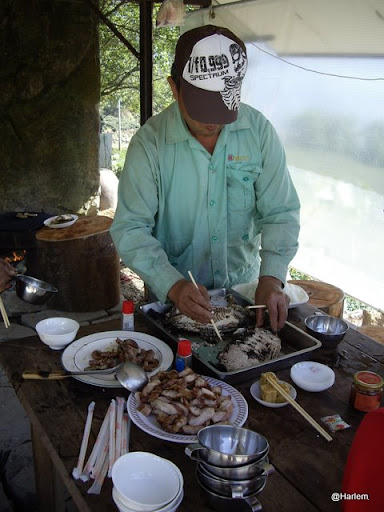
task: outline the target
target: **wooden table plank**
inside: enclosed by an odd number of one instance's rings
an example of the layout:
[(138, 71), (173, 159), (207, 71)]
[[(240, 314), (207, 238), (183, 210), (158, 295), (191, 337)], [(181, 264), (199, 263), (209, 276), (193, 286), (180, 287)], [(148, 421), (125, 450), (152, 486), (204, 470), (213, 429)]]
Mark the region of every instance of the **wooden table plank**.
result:
[[(384, 375), (384, 347), (379, 346), (380, 350), (370, 346), (369, 338), (363, 339), (363, 345), (370, 354), (359, 351), (355, 333), (351, 332), (341, 347), (347, 353), (336, 368), (336, 383), (330, 390), (320, 393), (311, 393), (298, 389), (298, 402), (318, 423), (323, 416), (339, 413), (352, 427), (333, 435), (333, 441), (329, 443), (318, 434), (295, 409), (289, 406), (278, 409), (266, 408), (255, 402), (249, 392), (251, 381), (236, 385), (249, 404), (249, 416), (245, 426), (263, 434), (270, 442), (270, 460), (276, 470), (268, 479), (267, 485), (259, 497), (265, 511), (294, 512), (332, 512), (339, 509), (339, 504), (332, 502), (330, 493), (340, 491), (343, 469), (354, 434), (364, 414), (350, 408), (348, 402), (353, 373), (364, 364)], [(106, 512), (115, 510), (111, 495), (111, 480), (107, 478), (100, 495), (86, 494), (92, 482), (75, 481), (71, 476), (72, 470), (76, 465), (89, 403), (93, 400), (96, 405), (89, 446), (92, 447), (111, 399), (120, 396), (128, 397), (126, 390), (95, 387), (70, 378), (60, 381), (23, 381), (20, 374), (25, 370), (53, 370), (61, 367), (60, 359), (61, 353), (48, 349), (37, 336), (20, 340), (3, 342), (0, 348), (0, 360), (30, 418), (33, 430), (34, 444), (39, 437), (41, 456), (36, 456), (36, 464), (45, 475), (50, 463), (44, 457), (49, 457), (54, 473), (50, 489), (46, 492), (50, 501), (50, 512), (61, 508), (55, 506), (58, 488), (55, 474), (60, 478), (80, 511)], [(185, 496), (179, 512), (207, 512), (211, 510), (195, 479), (195, 463), (184, 454), (185, 445), (160, 440), (149, 435), (132, 425), (130, 446), (132, 451), (151, 451), (171, 460), (181, 469), (185, 480)], [(78, 338), (95, 332), (120, 329), (119, 321), (115, 321), (80, 328)], [(315, 310), (306, 305), (290, 311), (290, 321), (301, 326), (303, 318)], [(135, 325), (137, 330), (153, 334), (152, 328), (146, 324), (142, 316), (137, 314)], [(278, 372), (279, 378), (289, 381), (289, 368)], [(311, 354), (310, 358), (322, 357), (320, 349)]]

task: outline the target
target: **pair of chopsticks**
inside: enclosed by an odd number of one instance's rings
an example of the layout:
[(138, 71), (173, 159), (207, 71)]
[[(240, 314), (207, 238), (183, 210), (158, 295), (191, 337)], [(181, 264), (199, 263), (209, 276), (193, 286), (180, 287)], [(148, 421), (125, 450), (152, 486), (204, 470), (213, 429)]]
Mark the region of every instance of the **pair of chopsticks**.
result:
[(10, 323), (5, 307), (1, 297), (0, 298), (0, 308), (1, 312), (5, 327), (8, 328), (10, 327)]
[(305, 410), (280, 386), (280, 384), (273, 380), (270, 376), (266, 375), (266, 378), (269, 384), (270, 384), (290, 403), (309, 423), (328, 441), (332, 441), (333, 439)]
[[(222, 337), (213, 319), (210, 319), (211, 323), (220, 341), (223, 341)], [(192, 271), (188, 271), (188, 274), (192, 282), (196, 288), (198, 290), (199, 290), (198, 286), (191, 272)]]

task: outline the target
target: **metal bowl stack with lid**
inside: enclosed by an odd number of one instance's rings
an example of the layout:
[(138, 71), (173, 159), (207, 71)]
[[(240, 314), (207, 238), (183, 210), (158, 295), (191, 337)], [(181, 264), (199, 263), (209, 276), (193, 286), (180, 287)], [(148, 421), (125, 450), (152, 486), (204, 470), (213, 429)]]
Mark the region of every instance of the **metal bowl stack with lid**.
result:
[(211, 425), (200, 430), (197, 436), (198, 442), (187, 446), (185, 452), (191, 459), (197, 461), (196, 472), (197, 480), (207, 497), (208, 501), (213, 508), (219, 511), (225, 512), (235, 508), (237, 512), (248, 511), (256, 512), (262, 509), (257, 496), (266, 485), (268, 475), (272, 473), (274, 469), (268, 460), (269, 444), (265, 437), (258, 433), (248, 429), (229, 425)]

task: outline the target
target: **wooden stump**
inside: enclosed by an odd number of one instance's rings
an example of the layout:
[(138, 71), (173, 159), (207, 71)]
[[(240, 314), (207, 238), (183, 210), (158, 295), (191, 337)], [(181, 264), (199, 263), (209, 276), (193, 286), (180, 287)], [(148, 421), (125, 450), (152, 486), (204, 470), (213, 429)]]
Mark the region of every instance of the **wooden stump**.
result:
[(112, 218), (101, 216), (94, 216), (90, 217), (80, 217), (71, 227), (56, 229), (45, 227), (36, 233), (36, 242), (39, 258), (39, 278), (57, 287), (59, 291), (49, 303), (49, 307), (69, 311), (83, 312), (107, 309), (115, 306), (120, 301), (119, 258), (109, 233), (109, 229), (112, 222)]
[(300, 286), (301, 288), (305, 290), (309, 297), (309, 304), (320, 309), (330, 315), (333, 316), (343, 318), (344, 298), (344, 291), (330, 284), (319, 281), (297, 280), (290, 280), (289, 283)]

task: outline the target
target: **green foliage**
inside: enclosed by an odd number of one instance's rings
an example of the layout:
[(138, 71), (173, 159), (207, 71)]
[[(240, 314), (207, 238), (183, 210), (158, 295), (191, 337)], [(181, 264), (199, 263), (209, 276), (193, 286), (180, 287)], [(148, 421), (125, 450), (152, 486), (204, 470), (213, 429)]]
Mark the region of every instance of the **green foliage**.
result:
[(303, 273), (296, 269), (292, 267), (289, 267), (289, 273), (291, 277), (291, 279), (296, 280), (312, 280), (312, 278), (308, 275)]
[(126, 152), (126, 148), (119, 150), (117, 148), (113, 148), (111, 160), (112, 160), (112, 169), (118, 178), (120, 178), (121, 172), (122, 172), (125, 160)]
[[(104, 23), (100, 21), (100, 55), (101, 77), (101, 99), (100, 108), (103, 117), (110, 115), (116, 115), (115, 111), (119, 98), (125, 113), (129, 112), (135, 119), (135, 124), (139, 126), (140, 114), (140, 68), (139, 61), (123, 43), (113, 33)], [(175, 45), (179, 35), (179, 29), (175, 27), (165, 27), (158, 29), (154, 29), (153, 46), (153, 109), (156, 114), (171, 102), (172, 98), (167, 80), (173, 60)], [(140, 51), (140, 33), (139, 29), (140, 19), (139, 4), (122, 0), (103, 0), (100, 6), (102, 11), (136, 50)], [(160, 4), (154, 8), (154, 20)]]

